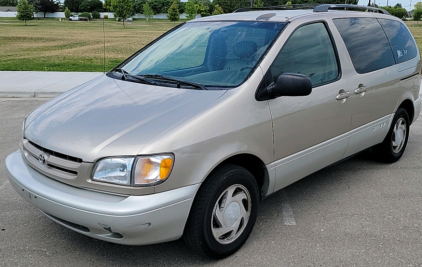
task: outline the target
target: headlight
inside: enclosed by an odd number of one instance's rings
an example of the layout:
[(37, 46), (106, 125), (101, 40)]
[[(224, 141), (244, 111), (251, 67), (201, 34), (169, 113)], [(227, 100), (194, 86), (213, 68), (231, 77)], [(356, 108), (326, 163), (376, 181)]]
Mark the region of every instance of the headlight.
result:
[(123, 185), (138, 186), (144, 186), (155, 185), (164, 181), (168, 178), (172, 169), (174, 161), (174, 156), (169, 154), (164, 155), (160, 155), (114, 158), (108, 158), (100, 160), (95, 166), (92, 180)]
[(134, 158), (108, 158), (102, 160), (98, 162), (94, 170), (93, 179), (99, 181), (112, 183), (124, 185), (131, 185), (131, 175)]

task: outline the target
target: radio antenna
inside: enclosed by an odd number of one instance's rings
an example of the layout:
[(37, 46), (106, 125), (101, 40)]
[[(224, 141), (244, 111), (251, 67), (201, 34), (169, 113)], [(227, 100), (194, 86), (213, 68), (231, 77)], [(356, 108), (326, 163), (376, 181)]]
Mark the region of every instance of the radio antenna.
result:
[(105, 75), (106, 65), (105, 67), (106, 63), (106, 53), (105, 49), (106, 51), (105, 35), (105, 28), (104, 15), (103, 18), (103, 40), (104, 38), (103, 47), (103, 72)]

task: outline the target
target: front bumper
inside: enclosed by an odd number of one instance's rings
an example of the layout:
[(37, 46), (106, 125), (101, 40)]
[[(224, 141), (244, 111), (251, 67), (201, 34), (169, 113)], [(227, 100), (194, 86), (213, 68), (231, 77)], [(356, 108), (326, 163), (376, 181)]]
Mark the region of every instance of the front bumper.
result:
[(413, 122), (416, 121), (420, 113), (421, 109), (421, 104), (422, 98), (420, 94), (417, 100), (415, 100), (414, 105), (415, 111), (414, 115)]
[(20, 152), (16, 151), (6, 158), (6, 167), (10, 182), (13, 187), (23, 198), (43, 212), (47, 217), (68, 228), (88, 236), (115, 243), (130, 245), (145, 245), (175, 240), (182, 236), (185, 224), (195, 195), (199, 187), (197, 184), (160, 193), (142, 196), (132, 196), (112, 195), (108, 193), (96, 192), (71, 186), (58, 182), (43, 175), (26, 165)]

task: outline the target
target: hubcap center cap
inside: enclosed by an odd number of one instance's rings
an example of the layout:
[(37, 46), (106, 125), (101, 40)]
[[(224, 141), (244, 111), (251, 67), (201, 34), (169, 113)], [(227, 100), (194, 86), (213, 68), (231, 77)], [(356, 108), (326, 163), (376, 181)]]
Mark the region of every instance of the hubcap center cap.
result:
[(224, 222), (227, 227), (230, 227), (234, 225), (238, 220), (241, 216), (240, 211), (240, 205), (236, 202), (231, 202), (227, 207), (224, 212)]

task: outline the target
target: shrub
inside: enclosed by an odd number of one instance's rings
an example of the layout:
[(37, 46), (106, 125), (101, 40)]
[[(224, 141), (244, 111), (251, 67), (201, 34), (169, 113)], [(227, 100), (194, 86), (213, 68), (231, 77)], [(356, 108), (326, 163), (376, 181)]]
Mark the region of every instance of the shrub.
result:
[(99, 19), (100, 17), (100, 13), (97, 11), (93, 11), (92, 14), (92, 18), (95, 19)]
[(104, 19), (108, 19), (108, 15), (104, 15), (103, 17)]
[(389, 12), (392, 16), (395, 16), (401, 19), (406, 18), (408, 14), (406, 10), (406, 9), (397, 6), (395, 7), (381, 7), (384, 9)]
[(79, 16), (81, 17), (85, 17), (89, 19), (91, 19), (92, 18), (90, 13), (86, 12), (81, 13)]

